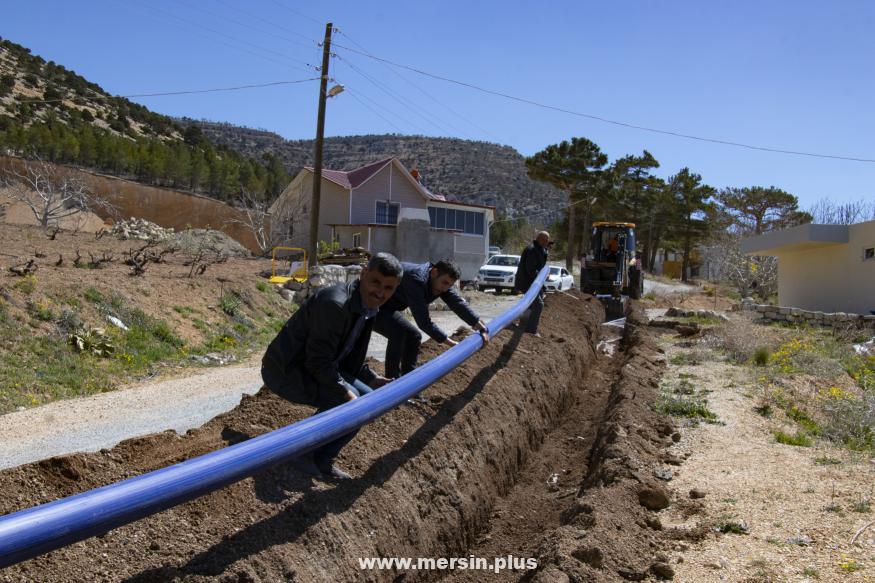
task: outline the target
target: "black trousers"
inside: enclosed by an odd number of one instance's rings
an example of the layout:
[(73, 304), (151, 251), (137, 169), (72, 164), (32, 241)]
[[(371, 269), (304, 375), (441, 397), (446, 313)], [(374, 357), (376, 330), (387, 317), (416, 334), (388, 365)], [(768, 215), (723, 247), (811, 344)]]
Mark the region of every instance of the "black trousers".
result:
[(402, 312), (380, 310), (374, 321), (373, 331), (382, 335), (388, 339), (385, 360), (385, 376), (389, 378), (397, 378), (402, 375), (410, 372), (416, 367), (421, 341), (421, 334), (418, 328), (403, 317)]
[[(294, 403), (301, 403), (298, 395), (300, 388), (295, 386), (288, 378), (269, 367), (262, 365), (261, 374), (267, 388), (279, 396)], [(357, 434), (358, 428), (351, 432), (321, 446), (312, 452), (314, 461), (319, 466), (330, 466), (344, 446), (348, 444)], [(316, 414), (329, 410), (346, 402), (342, 396), (332, 394), (328, 395), (323, 391), (317, 391), (315, 405), (317, 409)], [(349, 374), (342, 371), (341, 375), (344, 379), (346, 388), (358, 397), (373, 391), (365, 383)]]

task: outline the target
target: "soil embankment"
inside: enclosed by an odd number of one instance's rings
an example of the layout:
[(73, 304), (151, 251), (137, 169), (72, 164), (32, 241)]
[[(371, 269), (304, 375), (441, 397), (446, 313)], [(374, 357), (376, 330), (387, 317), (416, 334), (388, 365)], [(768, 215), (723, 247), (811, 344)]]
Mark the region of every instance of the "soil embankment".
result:
[[(603, 312), (597, 300), (551, 295), (542, 322), (542, 338), (533, 338), (516, 329), (502, 331), (490, 345), (423, 393), (424, 402), (400, 407), (364, 428), (342, 455), (341, 462), (357, 479), (336, 485), (305, 478), (288, 466), (278, 467), (186, 504), (0, 572), (5, 580), (62, 581), (274, 581), (435, 580), (446, 572), (360, 571), (359, 557), (423, 557), (498, 556), (509, 553), (539, 558), (540, 568), (529, 575), (544, 580), (639, 578), (658, 571), (658, 526), (645, 507), (665, 494), (651, 473), (663, 460), (662, 448), (671, 442), (672, 427), (649, 409), (660, 371), (659, 356), (633, 316), (623, 348), (609, 363), (595, 351)], [(264, 391), (244, 399), (238, 408), (181, 437), (171, 432), (124, 442), (110, 451), (57, 458), (0, 473), (0, 512), (7, 513), (149, 471), (261, 434), (309, 415), (310, 409), (294, 406)], [(500, 517), (555, 462), (558, 479), (543, 486), (550, 491), (501, 525)], [(511, 536), (490, 537), (506, 546), (488, 548), (488, 532), (504, 528), (537, 545), (516, 549)], [(527, 524), (527, 530), (506, 528), (512, 520)], [(507, 572), (503, 580), (518, 580), (524, 572)]]

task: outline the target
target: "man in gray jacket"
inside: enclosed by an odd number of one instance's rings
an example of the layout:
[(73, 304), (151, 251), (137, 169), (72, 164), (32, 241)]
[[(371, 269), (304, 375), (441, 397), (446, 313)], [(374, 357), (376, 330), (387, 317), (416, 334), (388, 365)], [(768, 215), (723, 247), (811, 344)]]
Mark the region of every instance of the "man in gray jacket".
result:
[[(378, 375), (364, 363), (375, 316), (380, 306), (392, 296), (401, 280), (403, 272), (400, 262), (391, 254), (379, 253), (372, 258), (357, 281), (347, 284), (339, 284), (322, 289), (308, 299), (287, 322), (268, 347), (262, 361), (262, 377), (268, 389), (294, 403), (316, 406), (319, 413), (350, 401), (384, 385), (389, 379)], [(358, 433), (354, 431), (318, 448), (295, 462), (297, 467), (310, 475), (349, 480), (349, 475), (333, 463), (340, 450)]]

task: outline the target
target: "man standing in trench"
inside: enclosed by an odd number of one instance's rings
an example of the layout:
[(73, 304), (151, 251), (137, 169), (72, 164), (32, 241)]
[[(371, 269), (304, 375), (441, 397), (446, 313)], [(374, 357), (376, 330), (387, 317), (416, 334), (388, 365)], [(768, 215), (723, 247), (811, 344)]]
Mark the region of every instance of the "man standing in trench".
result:
[[(456, 315), (481, 334), (485, 345), (490, 339), (485, 325), (453, 288), (454, 284), (460, 279), (460, 272), (457, 266), (445, 259), (433, 264), (429, 263), (418, 264), (402, 263), (404, 273), (401, 283), (392, 297), (380, 309), (372, 329), (388, 339), (385, 361), (385, 372), (387, 377), (396, 378), (411, 371), (416, 367), (421, 343), (420, 329), (437, 342), (452, 346), (458, 344), (431, 320), (428, 305), (440, 297)], [(409, 307), (415, 320), (416, 327), (404, 318), (403, 311)]]
[[(535, 280), (538, 274), (546, 264), (548, 256), (548, 249), (550, 242), (550, 234), (545, 231), (540, 231), (533, 242), (522, 252), (515, 279), (515, 290), (525, 293)], [(539, 338), (538, 327), (544, 304), (544, 298), (545, 294), (542, 288), (530, 306), (530, 313), (525, 331)]]
[[(363, 270), (359, 279), (349, 284), (339, 284), (321, 289), (308, 299), (287, 322), (268, 347), (262, 361), (262, 377), (268, 389), (291, 402), (315, 406), (319, 413), (355, 399), (387, 383), (389, 379), (378, 375), (364, 363), (373, 324), (379, 308), (392, 296), (401, 281), (404, 269), (395, 257), (386, 253), (377, 253)], [(296, 460), (294, 465), (308, 475), (338, 479), (351, 479), (350, 475), (335, 465), (334, 461), (341, 450), (357, 434), (357, 429)]]

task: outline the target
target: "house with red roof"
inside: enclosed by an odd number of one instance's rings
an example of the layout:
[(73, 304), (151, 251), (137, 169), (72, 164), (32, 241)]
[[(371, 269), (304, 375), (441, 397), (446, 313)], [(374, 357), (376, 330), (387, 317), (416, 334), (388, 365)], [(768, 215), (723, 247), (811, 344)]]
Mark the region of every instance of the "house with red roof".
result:
[[(318, 238), (322, 241), (338, 241), (341, 247), (361, 247), (372, 253), (384, 251), (394, 254), (403, 261), (421, 262), (448, 258), (459, 264), (465, 280), (472, 279), (488, 256), (490, 224), (494, 221), (494, 207), (450, 201), (443, 195), (433, 193), (422, 184), (417, 170), (408, 170), (397, 157), (390, 157), (350, 171), (323, 170), (320, 201)], [(307, 166), (299, 172), (270, 208), (272, 232), (275, 240), (284, 240), (285, 244), (306, 248), (309, 241), (310, 209), (314, 171)]]

